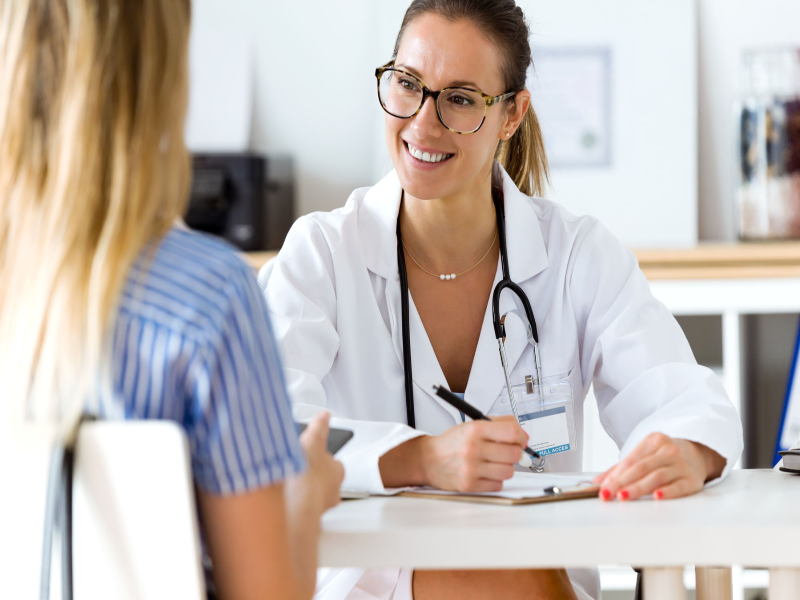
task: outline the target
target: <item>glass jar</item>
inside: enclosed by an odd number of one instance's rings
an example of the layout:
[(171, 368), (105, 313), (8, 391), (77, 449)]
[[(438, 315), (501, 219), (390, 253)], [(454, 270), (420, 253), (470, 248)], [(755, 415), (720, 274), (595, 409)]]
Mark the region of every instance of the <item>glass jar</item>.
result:
[(738, 183), (736, 190), (739, 238), (747, 240), (785, 239), (800, 238), (800, 50), (795, 48), (745, 51), (742, 57), (742, 97), (736, 108)]

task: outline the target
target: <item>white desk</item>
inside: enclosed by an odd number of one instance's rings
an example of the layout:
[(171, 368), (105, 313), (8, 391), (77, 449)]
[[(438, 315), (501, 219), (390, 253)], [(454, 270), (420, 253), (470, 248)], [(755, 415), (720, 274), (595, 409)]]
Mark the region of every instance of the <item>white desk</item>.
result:
[(375, 498), (344, 502), (324, 516), (320, 550), (320, 566), (332, 567), (501, 568), (593, 566), (599, 564), (629, 564), (645, 567), (645, 586), (648, 600), (683, 597), (683, 565), (728, 566), (735, 564), (771, 567), (770, 600), (800, 599), (800, 478), (763, 470), (733, 472), (725, 482), (692, 497), (676, 501), (602, 502), (593, 499), (538, 505), (510, 507), (400, 498)]

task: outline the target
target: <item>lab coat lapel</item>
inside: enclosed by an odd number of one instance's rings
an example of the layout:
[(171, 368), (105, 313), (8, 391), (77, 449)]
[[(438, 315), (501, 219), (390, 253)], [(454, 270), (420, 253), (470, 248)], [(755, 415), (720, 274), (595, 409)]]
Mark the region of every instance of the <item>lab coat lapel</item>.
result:
[[(549, 264), (545, 242), (539, 219), (538, 210), (530, 198), (519, 191), (514, 182), (499, 163), (495, 162), (494, 178), (502, 177), (504, 200), (506, 232), (506, 242), (508, 251), (510, 278), (519, 285), (546, 269)], [(533, 306), (534, 313), (537, 307)]]
[(396, 173), (392, 171), (365, 194), (362, 208), (358, 214), (358, 233), (363, 260), (370, 271), (390, 281), (394, 278), (398, 280), (396, 243), (397, 245), (396, 228), (402, 194), (402, 188)]

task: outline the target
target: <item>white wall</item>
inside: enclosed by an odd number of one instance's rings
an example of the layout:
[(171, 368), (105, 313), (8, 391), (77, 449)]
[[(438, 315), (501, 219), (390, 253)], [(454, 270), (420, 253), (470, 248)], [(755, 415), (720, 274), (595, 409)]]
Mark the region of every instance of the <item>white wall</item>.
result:
[(253, 47), (255, 72), (255, 97), (251, 148), (261, 152), (291, 154), (295, 159), (298, 196), (297, 215), (342, 206), (352, 190), (372, 183), (372, 145), (375, 115), (381, 110), (377, 102), (373, 72), (379, 61), (373, 48), (373, 28), (378, 3), (374, 0), (279, 2), (259, 0), (193, 0), (193, 32), (234, 33), (249, 38)]
[[(297, 163), (298, 214), (340, 207), (354, 188), (374, 183), (376, 176), (390, 166), (381, 131), (382, 114), (375, 97), (374, 68), (390, 57), (393, 41), (408, 0), (363, 0), (280, 2), (260, 0), (194, 0), (194, 29), (233, 32), (253, 40), (255, 70), (255, 109), (251, 145), (255, 151), (292, 153)], [(800, 45), (800, 0), (699, 0), (699, 239), (728, 240), (734, 239), (733, 200), (734, 162), (732, 105), (738, 94), (740, 52), (742, 47), (790, 44)], [(643, 218), (655, 218), (643, 204)], [(529, 13), (530, 20), (536, 25), (537, 16)], [(620, 14), (619, 21), (624, 25), (627, 16)], [(321, 99), (333, 98), (329, 106)], [(637, 24), (630, 18), (630, 28)]]
[(699, 222), (701, 239), (720, 240), (734, 240), (736, 235), (734, 203), (735, 161), (733, 104), (739, 93), (739, 72), (741, 49), (749, 47), (764, 47), (790, 45), (800, 46), (800, 0), (699, 0), (699, 167), (700, 205)]

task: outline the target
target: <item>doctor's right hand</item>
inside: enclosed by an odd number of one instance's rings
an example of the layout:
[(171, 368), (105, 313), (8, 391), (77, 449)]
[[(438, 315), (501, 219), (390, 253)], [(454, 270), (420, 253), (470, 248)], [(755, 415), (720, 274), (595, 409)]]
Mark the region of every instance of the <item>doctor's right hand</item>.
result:
[(504, 481), (513, 476), (515, 464), (519, 461), (528, 442), (528, 436), (512, 415), (487, 421), (470, 421), (456, 426), (437, 436), (425, 436), (413, 439), (395, 448), (380, 459), (381, 476), (386, 487), (399, 487), (407, 485), (426, 485), (449, 491), (470, 492), (486, 492), (501, 491)]

